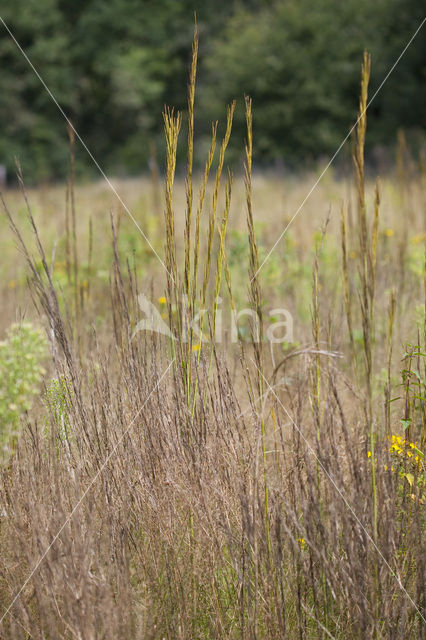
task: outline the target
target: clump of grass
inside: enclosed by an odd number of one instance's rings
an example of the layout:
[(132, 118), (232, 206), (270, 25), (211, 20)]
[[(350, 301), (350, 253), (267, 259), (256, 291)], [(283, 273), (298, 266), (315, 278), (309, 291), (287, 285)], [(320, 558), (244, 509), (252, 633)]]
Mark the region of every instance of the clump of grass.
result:
[(30, 410), (35, 396), (39, 393), (44, 370), (42, 364), (47, 352), (47, 342), (41, 330), (35, 327), (30, 323), (24, 322), (20, 324), (13, 324), (7, 331), (6, 338), (0, 342), (0, 377), (1, 381), (0, 392), (0, 460), (2, 464), (6, 463), (15, 447), (21, 426), (20, 418)]
[[(212, 135), (210, 148), (199, 193), (194, 230), (192, 222), (193, 194), (194, 116), (195, 86), (198, 49), (198, 32), (195, 28), (192, 60), (188, 88), (188, 128), (187, 151), (186, 203), (184, 237), (184, 263), (182, 271), (177, 267), (175, 219), (173, 200), (173, 187), (179, 134), (182, 122), (181, 114), (176, 114), (170, 109), (165, 109), (164, 116), (166, 140), (165, 219), (166, 241), (167, 297), (169, 320), (174, 329), (178, 351), (173, 353), (178, 358), (187, 399), (188, 407), (193, 405), (193, 388), (197, 389), (197, 381), (192, 375), (193, 351), (198, 351), (196, 358), (199, 363), (203, 333), (206, 328), (206, 318), (214, 334), (217, 308), (217, 301), (220, 291), (223, 249), (218, 252), (216, 267), (214, 295), (212, 300), (208, 300), (212, 261), (213, 243), (216, 231), (222, 244), (225, 240), (227, 215), (229, 211), (232, 187), (232, 178), (229, 174), (226, 189), (226, 201), (221, 223), (217, 225), (217, 209), (225, 156), (231, 133), (235, 102), (228, 108), (225, 134), (220, 147), (210, 207), (207, 214), (207, 238), (204, 250), (204, 266), (200, 288), (198, 288), (201, 244), (200, 232), (205, 202), (206, 189), (213, 161), (217, 134), (217, 123), (212, 125)], [(198, 309), (200, 317), (200, 336), (195, 336), (193, 323)]]

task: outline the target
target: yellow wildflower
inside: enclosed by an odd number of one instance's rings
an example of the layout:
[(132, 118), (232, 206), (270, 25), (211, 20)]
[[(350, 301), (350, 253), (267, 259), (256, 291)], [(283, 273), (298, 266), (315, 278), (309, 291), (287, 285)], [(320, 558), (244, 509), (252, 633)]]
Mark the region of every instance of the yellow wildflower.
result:
[(394, 230), (390, 228), (389, 228), (385, 230), (385, 233), (384, 231), (386, 237), (392, 237), (394, 234)]
[(166, 297), (162, 296), (158, 298), (158, 300), (159, 304), (163, 305), (166, 304)]
[(414, 236), (411, 241), (413, 245), (422, 244), (420, 243), (426, 242), (426, 234), (421, 234)]

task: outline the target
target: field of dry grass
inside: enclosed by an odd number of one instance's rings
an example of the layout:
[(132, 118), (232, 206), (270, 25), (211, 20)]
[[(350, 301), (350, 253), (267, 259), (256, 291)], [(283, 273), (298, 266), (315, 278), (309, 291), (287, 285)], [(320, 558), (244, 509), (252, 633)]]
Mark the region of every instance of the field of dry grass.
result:
[[(247, 102), (247, 143), (244, 174), (233, 178), (226, 169), (226, 141), (218, 140), (210, 174), (192, 175), (192, 133), (188, 127), (188, 168), (180, 167), (174, 181), (178, 119), (166, 113), (167, 160), (164, 178), (114, 181), (114, 186), (165, 265), (160, 263), (117, 198), (104, 183), (5, 192), (1, 239), (1, 281), (0, 416), (2, 456), (0, 499), (0, 605), (2, 638), (154, 639), (421, 638), (424, 631), (425, 375), (425, 165), (407, 151), (401, 136), (396, 170), (380, 179), (364, 175), (365, 104), (368, 78), (366, 59), (354, 156), (345, 179), (328, 171), (268, 258), (268, 253), (321, 173), (290, 177), (256, 173), (251, 167), (251, 104)], [(152, 301), (171, 335), (134, 330), (143, 315), (138, 300), (141, 293)], [(293, 321), (293, 338), (271, 343), (268, 329), (281, 309), (289, 311)], [(242, 319), (236, 341), (231, 336), (232, 317), (247, 306), (257, 313), (258, 324)], [(205, 340), (201, 342), (193, 322), (202, 309)], [(22, 327), (4, 333), (15, 321)]]

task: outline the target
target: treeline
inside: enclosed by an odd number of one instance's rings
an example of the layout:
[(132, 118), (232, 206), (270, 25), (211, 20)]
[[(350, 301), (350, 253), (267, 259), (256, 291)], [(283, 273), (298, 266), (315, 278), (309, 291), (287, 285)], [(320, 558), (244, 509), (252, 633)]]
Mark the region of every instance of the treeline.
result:
[[(108, 171), (127, 174), (145, 170), (155, 147), (160, 158), (163, 152), (162, 110), (165, 103), (185, 111), (187, 78), (196, 10), (200, 41), (196, 132), (200, 150), (204, 150), (211, 120), (224, 120), (225, 104), (237, 98), (234, 134), (238, 149), (244, 134), (243, 93), (253, 97), (255, 148), (258, 162), (297, 165), (334, 152), (356, 117), (362, 52), (366, 48), (372, 53), (372, 96), (424, 17), (423, 5), (416, 0), (112, 0), (16, 0), (3, 8), (2, 17), (100, 164)], [(0, 162), (13, 172), (14, 158), (19, 157), (28, 181), (63, 177), (68, 170), (68, 137), (63, 117), (2, 24), (0, 24)], [(419, 145), (426, 137), (426, 26), (409, 47), (371, 106), (369, 122), (369, 147), (393, 147), (399, 127)], [(87, 172), (91, 164), (84, 150), (78, 151), (78, 170)]]

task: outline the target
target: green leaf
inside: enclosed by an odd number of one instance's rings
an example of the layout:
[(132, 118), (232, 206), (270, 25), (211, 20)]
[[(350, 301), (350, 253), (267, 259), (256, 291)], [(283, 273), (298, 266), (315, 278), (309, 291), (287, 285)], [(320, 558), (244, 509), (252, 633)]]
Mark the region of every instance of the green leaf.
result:
[(406, 473), (404, 477), (405, 477), (411, 487), (413, 486), (414, 482), (414, 478), (413, 474), (409, 473)]

